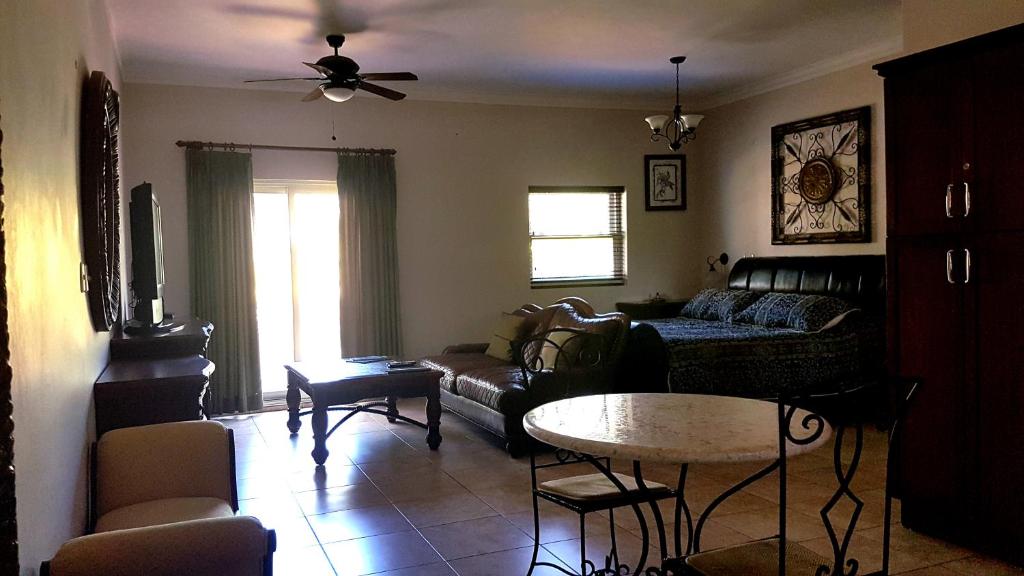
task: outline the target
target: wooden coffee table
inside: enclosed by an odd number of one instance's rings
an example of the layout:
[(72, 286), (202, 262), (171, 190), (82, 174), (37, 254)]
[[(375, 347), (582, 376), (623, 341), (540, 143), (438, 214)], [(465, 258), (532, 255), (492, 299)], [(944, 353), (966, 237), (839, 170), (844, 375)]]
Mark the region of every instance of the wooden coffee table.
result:
[[(329, 454), (326, 445), (327, 438), (352, 416), (364, 412), (386, 416), (390, 422), (403, 421), (427, 429), (426, 441), (431, 450), (436, 450), (442, 441), (439, 429), (441, 411), (439, 383), (443, 373), (436, 370), (394, 373), (388, 373), (387, 362), (358, 363), (338, 359), (327, 361), (297, 362), (284, 365), (288, 373), (286, 398), (289, 412), (287, 427), (292, 434), (297, 434), (301, 426), (300, 416), (311, 414), (314, 445), (311, 455), (318, 466), (323, 466)], [(396, 406), (397, 398), (413, 398), (426, 397), (426, 424), (401, 415)], [(350, 412), (328, 431), (327, 426), (327, 412), (337, 410)], [(305, 392), (312, 400), (312, 409), (300, 413), (301, 392)]]

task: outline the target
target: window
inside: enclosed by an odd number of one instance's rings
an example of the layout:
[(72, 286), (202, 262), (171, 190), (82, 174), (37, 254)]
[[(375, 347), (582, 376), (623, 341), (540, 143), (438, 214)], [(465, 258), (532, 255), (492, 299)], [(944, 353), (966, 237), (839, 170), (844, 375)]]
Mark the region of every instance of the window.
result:
[(286, 387), (284, 364), (288, 362), (339, 358), (340, 354), (339, 203), (336, 184), (332, 182), (256, 180), (254, 184), (253, 246), (261, 374), (265, 399), (281, 398)]
[(623, 187), (565, 187), (531, 186), (529, 190), (529, 212), (531, 255), (531, 287), (577, 286), (586, 285), (622, 285), (626, 280), (624, 207), (623, 200), (625, 191)]

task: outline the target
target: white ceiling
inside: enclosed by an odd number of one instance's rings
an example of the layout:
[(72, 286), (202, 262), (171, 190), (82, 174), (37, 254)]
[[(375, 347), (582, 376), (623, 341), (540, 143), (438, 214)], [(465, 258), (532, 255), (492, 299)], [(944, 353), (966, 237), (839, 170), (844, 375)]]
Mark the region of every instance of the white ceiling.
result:
[(382, 83), (417, 99), (628, 108), (665, 108), (671, 104), (675, 75), (669, 56), (688, 55), (680, 71), (684, 108), (697, 109), (718, 104), (897, 52), (901, 44), (901, 10), (899, 0), (107, 0), (126, 82), (310, 91), (310, 82), (242, 85), (244, 79), (304, 76), (310, 71), (300, 64), (331, 53), (322, 36), (330, 31), (347, 34), (342, 53), (358, 61), (364, 72), (413, 71), (420, 82)]

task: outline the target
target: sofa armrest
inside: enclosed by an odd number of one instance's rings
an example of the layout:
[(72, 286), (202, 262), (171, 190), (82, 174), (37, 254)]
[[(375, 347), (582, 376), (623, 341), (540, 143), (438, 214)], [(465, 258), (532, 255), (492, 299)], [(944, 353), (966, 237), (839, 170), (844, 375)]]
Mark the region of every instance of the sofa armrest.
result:
[(489, 345), (488, 343), (464, 343), (449, 346), (443, 349), (442, 354), (471, 353), (485, 353)]
[(83, 576), (101, 574), (108, 576), (125, 576), (139, 574), (154, 576), (170, 576), (182, 574), (236, 576), (271, 573), (273, 552), (276, 548), (276, 535), (274, 531), (265, 529), (257, 518), (246, 516), (197, 520), (140, 528), (111, 531), (84, 536), (70, 540), (63, 545), (51, 561), (42, 563), (41, 574), (56, 576)]

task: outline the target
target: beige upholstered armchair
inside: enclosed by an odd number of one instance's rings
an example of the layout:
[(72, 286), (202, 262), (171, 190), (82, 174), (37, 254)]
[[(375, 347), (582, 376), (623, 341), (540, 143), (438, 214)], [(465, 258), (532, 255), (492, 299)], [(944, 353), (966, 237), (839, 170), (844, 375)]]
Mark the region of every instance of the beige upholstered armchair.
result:
[(42, 575), (67, 576), (98, 574), (113, 576), (135, 574), (159, 575), (186, 574), (248, 575), (271, 574), (275, 532), (264, 528), (257, 518), (235, 516), (238, 507), (235, 477), (233, 432), (213, 420), (170, 423), (114, 430), (103, 435), (93, 449), (89, 534), (66, 542), (51, 561), (42, 564)]

